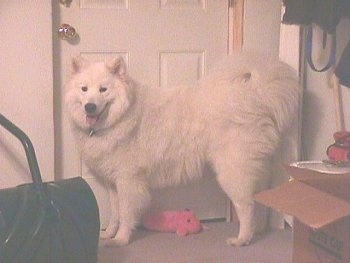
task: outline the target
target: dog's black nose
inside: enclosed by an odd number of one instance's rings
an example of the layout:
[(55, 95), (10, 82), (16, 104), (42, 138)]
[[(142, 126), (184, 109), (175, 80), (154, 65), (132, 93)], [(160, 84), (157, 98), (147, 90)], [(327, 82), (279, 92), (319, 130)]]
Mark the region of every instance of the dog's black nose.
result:
[(87, 103), (85, 106), (85, 111), (88, 113), (93, 113), (95, 112), (97, 108), (96, 104), (92, 103)]

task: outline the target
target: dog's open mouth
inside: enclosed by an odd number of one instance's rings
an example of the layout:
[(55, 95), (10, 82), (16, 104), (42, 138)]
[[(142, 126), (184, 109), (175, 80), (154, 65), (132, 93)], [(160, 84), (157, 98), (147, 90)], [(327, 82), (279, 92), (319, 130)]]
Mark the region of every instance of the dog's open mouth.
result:
[(96, 124), (99, 119), (100, 115), (86, 115), (86, 121), (89, 126), (92, 126)]
[(88, 114), (87, 112), (86, 117), (86, 121), (87, 123), (90, 127), (95, 125), (99, 120), (102, 114), (105, 112), (108, 105), (109, 104), (106, 104), (102, 111), (98, 114)]

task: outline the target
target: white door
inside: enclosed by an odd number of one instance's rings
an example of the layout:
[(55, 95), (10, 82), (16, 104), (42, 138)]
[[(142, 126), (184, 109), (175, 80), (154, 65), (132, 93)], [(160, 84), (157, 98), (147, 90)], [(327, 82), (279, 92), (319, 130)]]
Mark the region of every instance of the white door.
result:
[[(55, 89), (60, 91), (56, 98), (56, 125), (60, 126), (61, 132), (57, 134), (57, 156), (58, 172), (63, 177), (82, 175), (93, 188), (98, 200), (101, 212), (102, 226), (106, 223), (109, 215), (108, 210), (108, 198), (104, 190), (81, 164), (79, 159), (62, 104), (62, 99), (64, 91), (63, 84), (66, 79), (71, 57), (77, 54), (81, 54), (87, 58), (94, 60), (109, 59), (116, 56), (123, 56), (126, 61), (131, 75), (141, 82), (168, 88), (173, 85), (192, 82), (202, 77), (207, 71), (209, 66), (223, 57), (228, 53), (228, 0), (223, 0), (91, 0), (73, 0), (69, 6), (60, 5), (57, 0), (53, 2), (54, 26), (57, 30), (61, 23), (67, 23), (74, 27), (79, 37), (71, 41), (61, 40), (54, 34)], [(216, 183), (214, 178), (207, 178), (198, 183), (156, 191), (153, 196), (153, 206), (160, 209), (182, 209), (187, 208), (194, 209), (201, 218), (211, 218), (226, 217), (226, 198)]]
[[(54, 180), (54, 143), (52, 77), (52, 44), (51, 3), (46, 0), (17, 0), (13, 1), (3, 0), (0, 3), (0, 49), (1, 53), (0, 62), (0, 112), (23, 130), (29, 137), (34, 145), (42, 176), (44, 180)], [(23, 183), (32, 181), (23, 147), (16, 138), (0, 127), (0, 188), (11, 187)]]

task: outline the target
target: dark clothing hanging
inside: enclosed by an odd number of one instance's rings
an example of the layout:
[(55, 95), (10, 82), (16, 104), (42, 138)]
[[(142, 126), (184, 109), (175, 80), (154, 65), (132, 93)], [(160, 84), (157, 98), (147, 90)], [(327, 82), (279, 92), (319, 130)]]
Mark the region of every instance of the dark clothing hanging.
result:
[(349, 41), (343, 52), (339, 62), (336, 68), (335, 73), (339, 79), (340, 83), (341, 84), (346, 86), (350, 88), (350, 41)]
[(286, 7), (282, 22), (287, 24), (310, 25), (314, 22), (316, 24), (329, 33), (333, 33), (337, 25), (342, 17), (350, 17), (350, 0), (283, 0), (285, 7)]
[[(312, 51), (312, 28), (308, 27), (308, 36), (306, 40), (306, 55), (308, 62), (312, 69), (317, 71), (322, 72), (330, 68), (335, 63), (336, 31), (336, 27), (342, 18), (350, 18), (350, 0), (282, 0), (285, 7), (285, 12), (283, 16), (282, 22), (286, 24), (294, 24), (308, 26), (315, 24), (322, 28), (326, 32), (332, 35), (332, 40), (331, 53), (329, 61), (325, 67), (319, 70), (313, 65), (311, 55)], [(350, 40), (342, 55), (338, 65), (337, 65), (335, 73), (339, 79), (341, 84), (350, 87)]]

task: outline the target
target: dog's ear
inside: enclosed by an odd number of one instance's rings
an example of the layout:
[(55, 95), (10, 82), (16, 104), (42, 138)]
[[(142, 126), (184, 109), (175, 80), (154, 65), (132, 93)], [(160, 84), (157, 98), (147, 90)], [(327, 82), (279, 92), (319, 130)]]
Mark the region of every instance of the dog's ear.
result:
[(118, 57), (113, 59), (108, 63), (107, 62), (107, 67), (109, 71), (113, 74), (119, 75), (120, 77), (124, 77), (126, 74), (126, 64), (123, 58), (122, 57)]
[(81, 72), (81, 70), (89, 64), (89, 61), (88, 61), (80, 55), (76, 55), (78, 56), (73, 57), (71, 63), (71, 73), (74, 74)]

